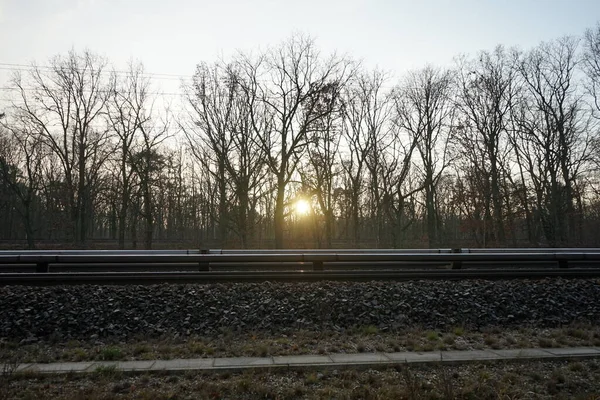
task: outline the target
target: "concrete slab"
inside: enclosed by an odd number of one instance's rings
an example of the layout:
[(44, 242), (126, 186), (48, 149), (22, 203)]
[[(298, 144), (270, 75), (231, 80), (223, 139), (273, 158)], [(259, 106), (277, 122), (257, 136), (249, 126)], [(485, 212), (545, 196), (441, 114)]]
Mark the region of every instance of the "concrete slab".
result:
[(89, 368), (94, 362), (65, 362), (63, 363), (39, 364), (35, 364), (35, 370), (41, 372), (47, 373), (52, 372), (83, 372)]
[(215, 358), (202, 358), (200, 359), (185, 359), (163, 360), (157, 360), (154, 364), (149, 370), (184, 370), (188, 369), (192, 370), (197, 369), (208, 369), (214, 366)]
[(544, 348), (543, 350), (549, 353), (553, 354), (557, 356), (567, 356), (571, 355), (578, 356), (591, 355), (589, 356), (600, 355), (600, 350), (592, 348), (581, 347), (579, 348)]
[(335, 363), (363, 363), (386, 362), (392, 361), (386, 357), (384, 353), (360, 353), (356, 354), (333, 354), (329, 356)]
[(490, 351), (482, 350), (475, 350), (471, 351), (441, 351), (441, 357), (442, 361), (448, 360), (455, 361), (485, 360), (489, 360), (502, 359), (503, 357), (498, 354), (494, 353)]
[(488, 350), (499, 355), (506, 358), (517, 358), (515, 359), (524, 358), (542, 358), (553, 357), (553, 354), (550, 353), (541, 349), (505, 349), (501, 350)]
[[(22, 363), (24, 364), (19, 364), (16, 369), (17, 373), (18, 372), (25, 370), (33, 365), (32, 363)], [(3, 365), (2, 367), (3, 372), (5, 369), (5, 365)]]
[(288, 364), (292, 365), (307, 364), (332, 364), (333, 360), (329, 356), (319, 355), (298, 355), (296, 356), (277, 356), (273, 357), (274, 363), (277, 365), (284, 365)]
[(164, 360), (84, 362), (73, 362), (42, 364), (24, 363), (17, 366), (16, 371), (50, 373), (85, 372), (93, 372), (102, 367), (106, 368), (111, 367), (123, 371), (206, 370), (242, 369), (255, 367), (276, 368), (345, 367), (368, 366), (373, 364), (404, 363), (427, 363), (444, 361), (450, 363), (454, 361), (466, 362), (470, 361), (549, 358), (588, 357), (600, 357), (600, 348), (594, 347), (570, 348), (520, 349), (429, 352), (364, 353), (350, 354), (281, 356), (273, 357), (246, 357), (186, 359)]
[(97, 361), (99, 362), (94, 362), (84, 371), (88, 372), (92, 372), (95, 371), (99, 368), (117, 368), (119, 362), (115, 361)]
[(414, 353), (408, 352), (394, 352), (392, 353), (383, 353), (386, 357), (392, 361), (397, 362), (406, 362), (407, 357), (411, 354), (415, 354)]
[(235, 367), (258, 366), (264, 366), (273, 365), (273, 360), (269, 357), (232, 357), (230, 358), (219, 358), (215, 359), (214, 363), (214, 367)]
[(145, 361), (122, 361), (118, 362), (117, 368), (126, 371), (147, 370), (151, 368), (155, 364), (156, 360), (147, 360)]
[(413, 353), (408, 353), (406, 357), (406, 362), (409, 363), (432, 362), (441, 362), (441, 357), (440, 352), (415, 352)]

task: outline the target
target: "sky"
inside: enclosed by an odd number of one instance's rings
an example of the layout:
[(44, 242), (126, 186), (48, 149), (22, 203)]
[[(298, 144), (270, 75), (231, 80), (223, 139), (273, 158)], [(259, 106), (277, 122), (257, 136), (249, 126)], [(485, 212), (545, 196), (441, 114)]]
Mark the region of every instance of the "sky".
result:
[[(366, 67), (378, 67), (399, 76), (405, 71), (422, 67), (427, 64), (449, 66), (457, 55), (492, 49), (499, 44), (527, 49), (539, 43), (565, 35), (581, 35), (586, 28), (593, 27), (600, 19), (600, 0), (294, 0), (197, 0), (0, 0), (0, 87), (5, 86), (10, 72), (3, 64), (29, 64), (34, 61), (43, 66), (52, 55), (64, 54), (73, 48), (77, 50), (88, 49), (106, 57), (118, 69), (124, 69), (129, 59), (142, 60), (146, 71), (155, 74), (192, 75), (198, 61), (210, 62), (222, 57), (226, 58), (238, 50), (251, 51), (278, 44), (295, 32), (311, 35), (323, 53), (337, 51), (361, 60)], [(163, 90), (171, 90), (178, 85), (177, 79), (163, 79), (159, 84)]]

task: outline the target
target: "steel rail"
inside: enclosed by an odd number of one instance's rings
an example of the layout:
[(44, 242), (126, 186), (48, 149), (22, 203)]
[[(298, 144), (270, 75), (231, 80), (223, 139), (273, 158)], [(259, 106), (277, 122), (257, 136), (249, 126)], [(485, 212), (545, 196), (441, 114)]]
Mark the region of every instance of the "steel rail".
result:
[(248, 272), (244, 271), (214, 272), (156, 272), (134, 273), (113, 272), (97, 273), (48, 273), (44, 274), (30, 273), (12, 273), (0, 274), (0, 286), (13, 285), (72, 285), (85, 284), (118, 285), (172, 283), (209, 283), (281, 281), (286, 282), (341, 281), (371, 281), (375, 280), (394, 281), (421, 280), (458, 280), (473, 279), (496, 280), (520, 279), (567, 278), (593, 278), (600, 277), (600, 268), (586, 269), (572, 268), (570, 269), (515, 269), (493, 270), (424, 270), (396, 271), (312, 271)]

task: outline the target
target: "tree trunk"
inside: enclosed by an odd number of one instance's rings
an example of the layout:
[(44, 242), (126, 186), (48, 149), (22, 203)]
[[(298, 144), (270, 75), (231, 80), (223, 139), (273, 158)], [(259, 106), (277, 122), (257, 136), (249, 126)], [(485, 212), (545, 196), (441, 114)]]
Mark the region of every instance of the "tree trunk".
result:
[(274, 223), (275, 245), (276, 249), (280, 249), (284, 248), (284, 205), (285, 187), (282, 177), (278, 177), (278, 184), (277, 188), (276, 201), (274, 213)]
[(118, 245), (119, 249), (125, 249), (125, 233), (126, 229), (127, 209), (126, 200), (122, 199), (121, 207), (119, 213), (119, 217), (118, 240)]
[(24, 221), (27, 243), (28, 249), (35, 249), (35, 245), (31, 214), (31, 205), (28, 200), (24, 205)]
[(85, 226), (84, 222), (85, 218), (85, 188), (85, 147), (83, 143), (84, 138), (80, 136), (79, 141), (78, 179), (77, 194), (77, 204), (76, 227), (76, 244), (80, 246), (84, 246), (85, 236)]
[(137, 248), (137, 212), (131, 216), (131, 226), (130, 224), (131, 232), (132, 248), (135, 249)]
[(122, 189), (121, 206), (119, 212), (118, 244), (120, 250), (125, 248), (125, 233), (126, 229), (127, 213), (129, 205), (129, 198), (130, 194), (129, 187), (129, 180), (127, 174), (126, 167), (127, 167), (125, 155), (126, 155), (128, 150), (124, 144), (123, 149), (123, 158), (121, 161), (121, 174), (123, 187)]
[(222, 159), (219, 164), (219, 183), (218, 181), (219, 189), (219, 215), (218, 219), (219, 229), (219, 240), (221, 248), (225, 248), (227, 241), (228, 219), (229, 221), (227, 206), (227, 196), (225, 176), (225, 166)]
[(249, 202), (248, 195), (248, 191), (243, 191), (238, 195), (239, 201), (239, 218), (238, 222), (239, 226), (239, 234), (242, 248), (247, 248), (248, 246), (249, 215), (248, 206)]
[(144, 243), (144, 247), (148, 250), (152, 248), (153, 227), (153, 219), (151, 201), (151, 195), (149, 187), (147, 185), (144, 189), (144, 216), (145, 220)]
[(496, 237), (495, 238), (499, 245), (505, 245), (506, 241), (503, 218), (504, 220), (503, 212), (503, 208), (502, 201), (499, 184), (498, 170), (496, 165), (495, 160), (492, 160), (491, 173), (491, 186), (493, 209), (493, 216), (495, 228)]
[(333, 226), (333, 211), (331, 210), (326, 210), (325, 215), (325, 222), (326, 240), (327, 248), (332, 248)]
[(436, 214), (435, 199), (432, 179), (428, 177), (425, 190), (426, 192), (427, 227), (428, 241), (429, 248), (433, 248), (437, 247), (438, 242), (437, 237), (437, 221)]

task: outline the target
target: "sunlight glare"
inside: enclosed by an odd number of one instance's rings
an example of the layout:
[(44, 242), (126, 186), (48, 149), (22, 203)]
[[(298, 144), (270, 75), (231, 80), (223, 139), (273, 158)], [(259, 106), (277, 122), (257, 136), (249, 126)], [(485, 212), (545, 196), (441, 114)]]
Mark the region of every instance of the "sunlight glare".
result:
[(295, 210), (296, 214), (301, 215), (305, 215), (309, 213), (310, 209), (310, 204), (305, 200), (300, 200), (296, 201), (295, 206)]

